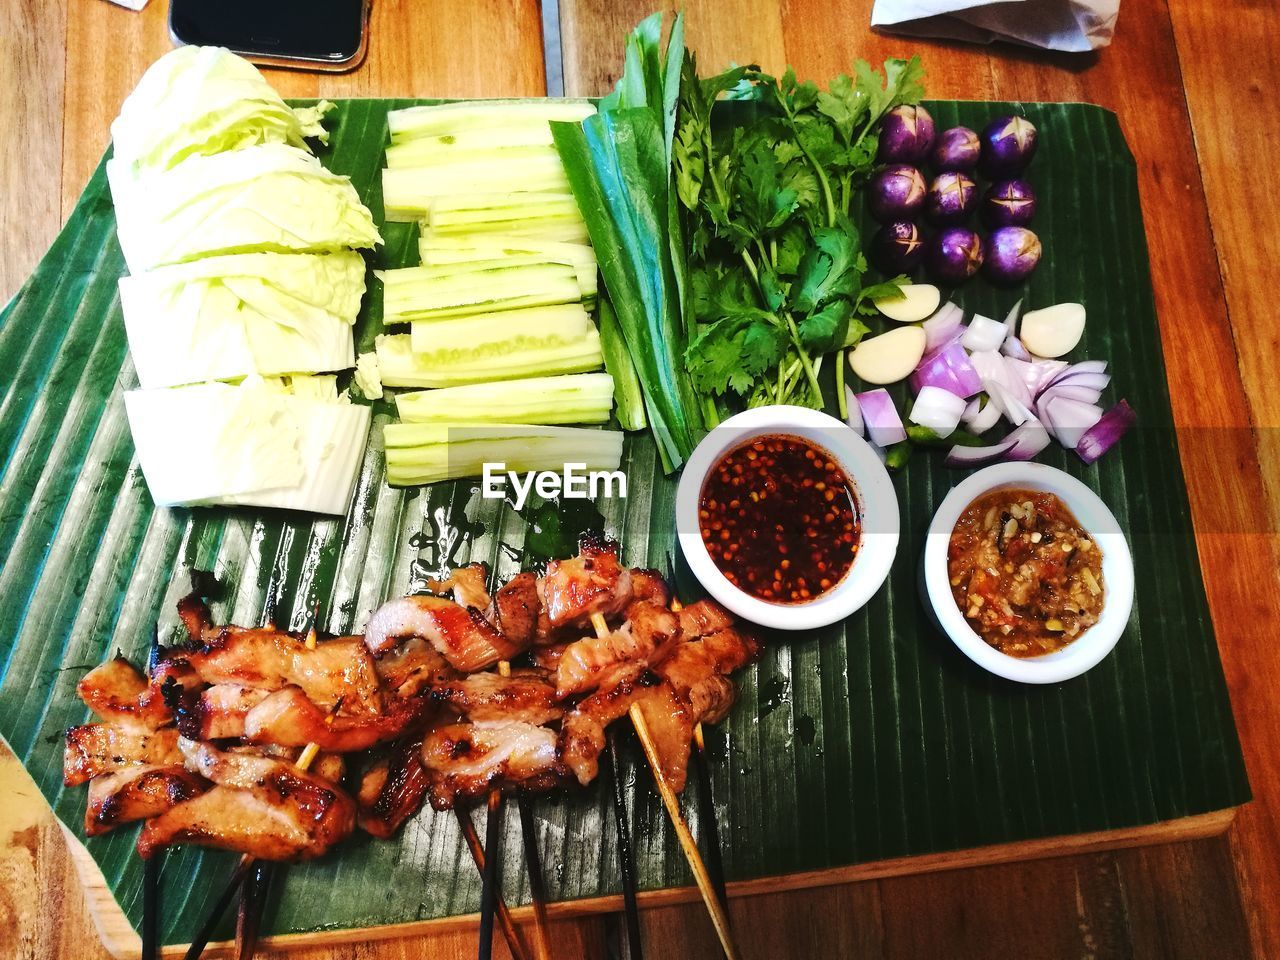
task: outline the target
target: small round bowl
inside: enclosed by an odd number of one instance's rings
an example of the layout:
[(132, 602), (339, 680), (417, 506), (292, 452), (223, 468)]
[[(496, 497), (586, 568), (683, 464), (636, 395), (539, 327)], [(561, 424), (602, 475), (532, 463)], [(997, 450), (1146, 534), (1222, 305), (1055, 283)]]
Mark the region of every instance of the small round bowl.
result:
[[(676, 497), (676, 521), (681, 548), (694, 574), (714, 599), (739, 616), (758, 625), (784, 630), (809, 630), (839, 621), (863, 606), (885, 582), (899, 543), (899, 516), (897, 498), (887, 471), (871, 447), (844, 423), (819, 411), (795, 406), (777, 405), (751, 409), (730, 418), (712, 430), (695, 449), (683, 470)], [(775, 605), (750, 595), (731, 583), (715, 565), (700, 536), (698, 510), (706, 474), (729, 452), (766, 434), (798, 437), (823, 449), (840, 465), (853, 487), (862, 527), (861, 545), (849, 572), (841, 581), (820, 596), (803, 603)]]
[[(1057, 469), (1038, 463), (1002, 463), (978, 471), (952, 489), (940, 505), (929, 528), (922, 564), (923, 593), (940, 627), (966, 656), (992, 673), (1017, 682), (1041, 684), (1061, 682), (1083, 674), (1111, 653), (1128, 621), (1134, 596), (1134, 571), (1131, 551), (1112, 512), (1093, 491), (1076, 479)], [(1023, 488), (1053, 493), (1063, 502), (1103, 552), (1104, 605), (1098, 622), (1061, 650), (1037, 657), (1017, 658), (1003, 653), (988, 644), (969, 624), (952, 596), (947, 567), (948, 541), (961, 514), (976, 499), (989, 492), (1006, 488)]]

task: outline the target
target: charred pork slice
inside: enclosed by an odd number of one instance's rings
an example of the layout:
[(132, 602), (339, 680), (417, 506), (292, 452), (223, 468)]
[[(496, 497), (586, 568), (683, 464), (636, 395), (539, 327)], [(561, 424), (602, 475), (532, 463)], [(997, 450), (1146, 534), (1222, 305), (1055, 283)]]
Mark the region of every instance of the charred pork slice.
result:
[(547, 637), (551, 630), (541, 600), (537, 578), (530, 571), (518, 574), (497, 590), (488, 612), (487, 617), (501, 633), (514, 643), (525, 646)]
[(196, 740), (208, 740), (244, 737), (245, 719), (249, 712), (271, 694), (270, 690), (242, 686), (238, 684), (220, 683), (208, 687), (196, 694), (183, 697), (175, 703), (174, 711), (181, 736)]
[(269, 695), (245, 715), (243, 736), (247, 741), (299, 747), (313, 742), (323, 750), (341, 753), (358, 751), (396, 738), (421, 719), (429, 705), (421, 699), (389, 698), (384, 712), (376, 715), (358, 714), (354, 716), (323, 710), (308, 698), (300, 687), (290, 686)]
[(533, 724), (543, 724), (559, 718), (564, 711), (556, 702), (556, 690), (537, 670), (515, 670), (507, 677), (491, 672), (481, 672), (438, 684), (431, 690), (431, 698), (461, 716), (474, 721), (492, 721), (515, 720)]
[(77, 685), (77, 693), (85, 704), (101, 719), (119, 726), (145, 730), (155, 730), (172, 722), (173, 718), (169, 704), (177, 696), (200, 685), (199, 679), (188, 665), (179, 661), (162, 663), (157, 667), (154, 679), (149, 679), (129, 661), (121, 657), (116, 657), (98, 666), (85, 675)]
[(690, 640), (731, 628), (736, 624), (733, 616), (715, 601), (703, 599), (682, 608), (678, 613), (682, 634), (686, 640)]
[(439, 652), (424, 638), (414, 637), (377, 656), (375, 660), (376, 669), (387, 690), (399, 697), (411, 697), (455, 676), (456, 672)]
[(619, 564), (616, 544), (596, 542), (584, 544), (578, 556), (549, 563), (545, 575), (540, 582), (541, 597), (550, 629), (554, 631), (566, 627), (587, 628), (594, 613), (611, 617), (623, 611), (632, 599), (631, 571)]
[(433, 596), (417, 595), (392, 600), (379, 607), (370, 618), (365, 635), (365, 642), (374, 655), (382, 655), (394, 649), (399, 641), (414, 638), (426, 639), (456, 669), (467, 673), (482, 669), (502, 660), (509, 660), (521, 651), (523, 647), (504, 636), (487, 621), (481, 611), (466, 608), (451, 600)]
[(179, 803), (146, 823), (138, 838), (138, 852), (146, 859), (158, 850), (175, 844), (190, 843), (236, 851), (269, 860), (303, 860), (319, 857), (350, 834), (355, 824), (355, 802), (340, 789), (317, 775), (298, 770), (289, 760), (220, 751), (208, 744), (183, 741), (189, 767), (217, 785), (195, 798)]
[(363, 774), (357, 797), (358, 809), (358, 825), (373, 836), (388, 840), (420, 807), (428, 789), (428, 777), (422, 759), (422, 737), (404, 739), (393, 745), (387, 755), (377, 759)]
[(85, 825), (86, 834), (90, 836), (100, 835), (122, 824), (158, 816), (177, 804), (195, 797), (209, 788), (209, 784), (180, 765), (137, 765), (97, 776), (89, 783)]
[(649, 601), (630, 604), (630, 618), (618, 628), (602, 636), (591, 636), (569, 644), (558, 661), (556, 676), (557, 695), (563, 698), (609, 683), (636, 664), (648, 664), (664, 656), (680, 636), (678, 617), (665, 607)]
[(169, 765), (182, 763), (182, 757), (178, 749), (178, 731), (171, 727), (150, 731), (107, 723), (95, 723), (69, 728), (65, 735), (64, 760), (64, 783), (68, 786), (80, 785), (97, 776), (125, 768), (143, 765)]
[(423, 744), (422, 756), (429, 780), (429, 792), (433, 807), (440, 810), (451, 809), (458, 801), (482, 797), (491, 785), (521, 786), (527, 789), (548, 789), (562, 779), (563, 769), (557, 761), (556, 733), (546, 727), (515, 721), (452, 724), (438, 727), (429, 733)]
[(639, 705), (657, 749), (664, 778), (677, 793), (683, 789), (694, 723), (684, 700), (666, 680), (649, 670), (639, 667), (616, 681), (597, 690), (574, 707), (562, 721), (559, 749), (561, 760), (584, 786), (598, 775), (599, 757), (606, 744), (606, 728), (611, 723), (627, 714), (633, 704)]
[(381, 687), (373, 659), (360, 636), (333, 638), (319, 642), (314, 649), (307, 647), (304, 638), (272, 629), (258, 629), (227, 626), (204, 631), (200, 644), (187, 647), (181, 653), (205, 682), (211, 684), (228, 683), (258, 689), (277, 690), (290, 684), (301, 687), (312, 701), (329, 707), (340, 700), (348, 712), (378, 713), (381, 708)]

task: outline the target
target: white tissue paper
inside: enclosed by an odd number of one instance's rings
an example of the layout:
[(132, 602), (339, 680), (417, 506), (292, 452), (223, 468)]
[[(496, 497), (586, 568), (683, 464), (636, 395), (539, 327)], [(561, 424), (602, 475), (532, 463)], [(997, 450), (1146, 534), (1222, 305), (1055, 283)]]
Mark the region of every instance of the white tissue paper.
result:
[(149, 0), (109, 0), (115, 4), (124, 7), (134, 11), (141, 11), (147, 4)]
[(1113, 34), (1120, 0), (948, 0), (875, 0), (872, 13), (871, 25), (893, 33), (985, 43), (997, 40), (1006, 40), (1030, 46), (1066, 52), (1085, 52), (1108, 45)]

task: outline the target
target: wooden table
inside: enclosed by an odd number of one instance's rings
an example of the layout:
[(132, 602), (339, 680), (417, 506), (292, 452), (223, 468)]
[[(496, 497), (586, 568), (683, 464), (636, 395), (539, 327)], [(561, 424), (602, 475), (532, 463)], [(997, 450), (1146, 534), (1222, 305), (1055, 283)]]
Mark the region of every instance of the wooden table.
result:
[[(735, 900), (732, 917), (747, 957), (1235, 957), (1280, 955), (1280, 751), (1272, 745), (1280, 726), (1280, 646), (1273, 640), (1280, 605), (1280, 398), (1271, 385), (1280, 332), (1269, 298), (1280, 285), (1274, 250), (1280, 215), (1268, 181), (1280, 70), (1280, 7), (1255, 0), (1126, 0), (1115, 44), (1097, 56), (1068, 56), (890, 38), (868, 30), (870, 0), (687, 0), (690, 40), (707, 66), (737, 58), (825, 80), (854, 60), (918, 51), (927, 65), (931, 97), (1093, 101), (1116, 110), (1137, 161), (1167, 364), (1211, 607), (1256, 797), (1225, 836), (1142, 848), (885, 879)], [(109, 122), (145, 67), (169, 47), (162, 0), (138, 15), (98, 0), (0, 0), (0, 85), (10, 104), (0, 112), (0, 301), (12, 294), (54, 236), (107, 143)], [(533, 0), (474, 0), (466, 5), (376, 0), (369, 61), (350, 76), (271, 73), (282, 94), (296, 96), (428, 96), (540, 95), (545, 89), (539, 7)], [(25, 958), (102, 958), (63, 840), (45, 804), (17, 762), (4, 750), (0, 771), (0, 952)], [(569, 94), (600, 94), (616, 79), (623, 34), (650, 6), (628, 0), (561, 0), (564, 79)], [(647, 955), (654, 958), (717, 956), (711, 929), (700, 907), (672, 906), (645, 911)], [(474, 956), (474, 932), (291, 953), (297, 959)], [(606, 956), (617, 918), (556, 922), (556, 957)]]

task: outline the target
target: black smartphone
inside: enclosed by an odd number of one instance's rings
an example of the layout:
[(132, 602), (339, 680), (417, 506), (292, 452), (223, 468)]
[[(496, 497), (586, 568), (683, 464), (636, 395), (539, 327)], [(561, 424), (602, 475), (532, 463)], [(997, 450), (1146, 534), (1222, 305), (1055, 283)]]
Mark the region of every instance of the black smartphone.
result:
[(177, 44), (222, 46), (255, 62), (268, 65), (340, 72), (354, 68), (363, 60), (367, 46), (368, 0), (171, 0), (169, 19), (171, 37)]

